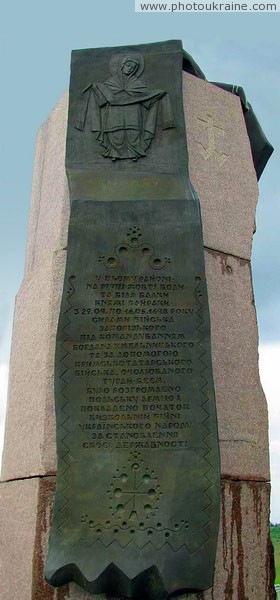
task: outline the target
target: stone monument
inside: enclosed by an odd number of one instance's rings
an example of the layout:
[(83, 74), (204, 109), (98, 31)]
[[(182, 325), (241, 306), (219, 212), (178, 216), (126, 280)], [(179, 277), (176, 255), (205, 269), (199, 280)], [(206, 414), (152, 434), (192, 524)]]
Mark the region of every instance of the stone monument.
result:
[[(269, 477), (266, 403), (258, 376), (257, 333), (250, 269), (251, 248), (257, 198), (257, 181), (272, 151), (240, 87), (206, 83), (203, 73), (176, 41), (132, 47), (73, 52), (66, 151), (67, 96), (63, 97), (38, 135), (24, 282), (16, 300), (2, 484), (4, 600), (73, 599), (85, 600), (105, 593), (120, 597), (163, 599), (176, 592), (195, 600), (254, 600), (256, 587), (261, 598), (274, 599), (269, 528)], [(58, 456), (56, 456), (54, 403), (54, 374)], [(53, 494), (57, 489), (50, 541)], [(199, 200), (202, 214), (203, 243), (199, 212)], [(206, 283), (208, 289), (211, 329), (209, 319)], [(70, 197), (66, 180), (65, 155)]]

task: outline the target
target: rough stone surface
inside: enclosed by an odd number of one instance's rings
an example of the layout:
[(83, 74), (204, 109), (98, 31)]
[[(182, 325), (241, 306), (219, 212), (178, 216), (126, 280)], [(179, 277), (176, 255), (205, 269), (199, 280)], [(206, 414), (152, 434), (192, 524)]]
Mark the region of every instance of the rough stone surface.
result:
[(273, 583), (271, 576), (271, 545), (269, 533), (269, 508), (270, 488), (269, 483), (222, 481), (222, 510), (220, 532), (217, 553), (214, 584), (213, 588), (203, 593), (189, 595), (187, 600), (254, 600), (258, 598), (265, 600), (274, 600)]
[(25, 273), (35, 270), (48, 260), (52, 260), (52, 253), (65, 247), (67, 242), (67, 232), (69, 216), (69, 199), (67, 182), (65, 170), (65, 152), (68, 104), (68, 94), (64, 94), (47, 120), (38, 132), (32, 189), (28, 237), (26, 253), (26, 262)]
[(1, 600), (30, 600), (32, 596), (33, 559), (35, 543), (36, 529), (36, 519), (38, 499), (39, 479), (30, 479), (23, 481), (16, 481), (0, 484), (0, 501), (1, 523), (0, 534), (1, 596)]
[(205, 246), (244, 258), (250, 258), (252, 239), (255, 223), (255, 212), (258, 195), (257, 181), (251, 155), (251, 150), (240, 101), (238, 97), (215, 86), (184, 72), (183, 81), (184, 103), (189, 155), (190, 177), (201, 203), (204, 241)]
[(221, 457), (221, 475), (239, 479), (269, 480), (268, 429), (267, 403), (260, 383), (258, 365), (258, 336), (252, 287), (250, 261), (209, 250), (205, 251), (206, 272), (211, 320), (212, 351)]
[[(256, 600), (256, 591), (260, 600), (273, 600), (270, 561), (271, 553), (269, 533), (269, 505), (270, 487), (268, 483), (252, 482), (240, 482), (223, 480), (222, 485), (222, 508), (215, 574), (214, 587), (203, 593), (178, 596), (183, 600)], [(105, 600), (106, 595), (89, 595), (74, 584), (62, 586), (59, 590), (55, 590), (44, 581), (43, 566), (47, 550), (48, 537), (51, 525), (52, 503), (52, 497), (55, 486), (55, 478), (43, 478), (40, 482), (40, 510), (37, 524), (36, 547), (36, 557), (33, 575), (34, 582), (32, 600)]]
[(29, 220), (27, 239), (25, 261), (25, 274), (28, 274), (33, 269), (34, 257), (33, 252), (36, 242), (37, 228), (40, 210), (41, 189), (43, 173), (45, 164), (44, 160), (47, 142), (48, 126), (48, 119), (40, 128), (38, 131), (36, 140), (34, 162), (32, 188), (30, 203)]
[(46, 261), (36, 270), (26, 277), (16, 299), (12, 351), (10, 366), (9, 394), (3, 460), (2, 479), (11, 479), (49, 473), (56, 470), (55, 423), (53, 392), (54, 352), (57, 322), (63, 283), (63, 275), (66, 252), (61, 251), (53, 254), (52, 261)]

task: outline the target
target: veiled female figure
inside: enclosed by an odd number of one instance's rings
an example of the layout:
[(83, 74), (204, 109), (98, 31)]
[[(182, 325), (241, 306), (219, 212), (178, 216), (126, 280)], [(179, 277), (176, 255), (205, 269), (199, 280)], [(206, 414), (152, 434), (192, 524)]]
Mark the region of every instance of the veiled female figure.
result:
[(155, 134), (158, 105), (161, 104), (162, 110), (162, 129), (175, 128), (172, 108), (168, 94), (162, 90), (149, 90), (140, 77), (144, 69), (144, 60), (140, 54), (133, 53), (126, 55), (119, 55), (112, 58), (110, 65), (112, 76), (103, 83), (92, 83), (83, 90), (79, 116), (75, 127), (83, 131), (88, 111), (91, 117), (91, 128), (93, 132), (97, 132), (97, 138), (104, 150), (103, 156), (110, 158), (114, 161), (118, 159), (131, 159), (135, 161), (144, 156)]

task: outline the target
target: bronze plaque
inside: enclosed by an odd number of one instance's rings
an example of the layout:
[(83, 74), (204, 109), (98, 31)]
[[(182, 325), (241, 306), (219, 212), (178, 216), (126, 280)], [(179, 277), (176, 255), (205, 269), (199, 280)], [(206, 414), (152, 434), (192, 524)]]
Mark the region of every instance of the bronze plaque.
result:
[[(171, 592), (177, 589), (204, 589), (211, 584), (219, 509), (219, 458), (214, 393), (210, 359), (210, 330), (202, 246), (195, 202), (183, 200), (162, 202), (82, 202), (72, 213), (69, 236), (68, 260), (57, 344), (56, 377), (59, 470), (55, 515), (48, 569), (49, 577), (56, 584), (63, 583), (65, 575), (63, 568), (74, 563), (91, 585), (91, 591), (103, 591), (101, 574), (112, 562), (130, 581), (143, 571), (156, 567), (162, 576), (164, 590)], [(132, 596), (133, 583), (127, 582), (121, 594)]]
[[(97, 54), (97, 66), (106, 70), (94, 77), (95, 82), (82, 88), (88, 77), (88, 56), (73, 67), (68, 130), (67, 170), (72, 203), (69, 230), (66, 272), (57, 336), (55, 367), (55, 388), (58, 472), (53, 522), (46, 571), (47, 580), (55, 587), (73, 580), (91, 593), (110, 593), (132, 598), (162, 600), (179, 591), (203, 590), (212, 585), (219, 520), (220, 485), (219, 454), (214, 387), (211, 362), (210, 327), (199, 204), (188, 178), (186, 144), (181, 99), (179, 95), (182, 53), (177, 42), (141, 47), (141, 52), (108, 50)], [(144, 84), (141, 74), (145, 65), (155, 64), (153, 52), (158, 55), (159, 46), (168, 64), (173, 61), (174, 68), (168, 84), (166, 73), (156, 72), (157, 85), (152, 85), (152, 69), (148, 72), (150, 84)], [(92, 161), (88, 160), (90, 143), (94, 151)], [(86, 123), (91, 114), (91, 127), (86, 131)]]

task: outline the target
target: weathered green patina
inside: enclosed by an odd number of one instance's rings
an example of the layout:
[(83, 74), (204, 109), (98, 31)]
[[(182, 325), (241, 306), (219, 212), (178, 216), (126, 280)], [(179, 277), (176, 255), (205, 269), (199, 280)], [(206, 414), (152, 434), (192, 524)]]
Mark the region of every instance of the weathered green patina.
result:
[(189, 181), (187, 148), (181, 86), (183, 51), (179, 41), (132, 47), (77, 51), (73, 53), (70, 93), (66, 163), (71, 201), (71, 210), (65, 280), (57, 336), (55, 378), (58, 471), (54, 513), (46, 571), (47, 580), (56, 587), (73, 579), (91, 593), (110, 593), (132, 598), (162, 600), (179, 591), (202, 590), (212, 586), (219, 521), (220, 489), (219, 451), (214, 388), (211, 360), (210, 326), (204, 263), (199, 201)]

